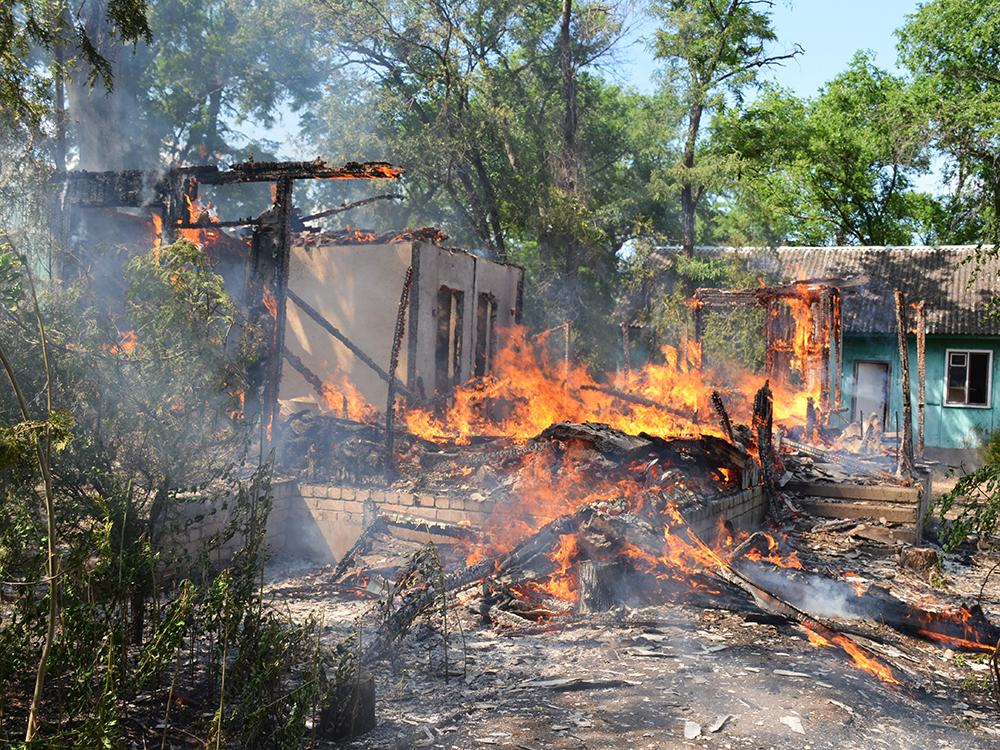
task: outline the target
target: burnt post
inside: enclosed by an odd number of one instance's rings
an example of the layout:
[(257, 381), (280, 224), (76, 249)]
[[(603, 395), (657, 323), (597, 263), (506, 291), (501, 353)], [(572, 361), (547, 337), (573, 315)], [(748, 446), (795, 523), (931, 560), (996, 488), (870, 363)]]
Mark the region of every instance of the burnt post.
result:
[(398, 310), (390, 361), (386, 414), (386, 484), (393, 482), (394, 468), (393, 455), (394, 447), (394, 423), (396, 388), (396, 371), (398, 364), (400, 350), (405, 329), (406, 313), (408, 305), (414, 267), (410, 266), (407, 270), (404, 279)]
[(826, 424), (830, 425), (831, 401), (830, 364), (833, 330), (832, 301), (832, 295), (829, 287), (823, 287), (820, 296), (817, 326), (817, 343), (820, 349), (820, 408)]
[(278, 408), (277, 402), (282, 368), (290, 255), (292, 203), (292, 178), (281, 178), (276, 181), (275, 199), (272, 207), (259, 217), (259, 223), (253, 236), (248, 284), (248, 302), (250, 320), (260, 326), (263, 339), (259, 358), (250, 371), (250, 393), (252, 400), (248, 413), (252, 414), (255, 406), (269, 442), (272, 436), (271, 431)]
[(925, 414), (926, 348), (926, 314), (924, 300), (917, 304), (917, 339), (918, 373), (917, 385), (918, 393), (917, 406), (918, 410), (917, 449), (917, 455), (923, 458), (924, 444)]
[(777, 494), (774, 478), (774, 467), (775, 459), (772, 440), (773, 418), (773, 396), (769, 386), (769, 381), (765, 381), (764, 385), (756, 394), (753, 407), (752, 424), (756, 434), (759, 458), (761, 465), (763, 482), (765, 493), (768, 499), (771, 517), (776, 524), (781, 522), (783, 515)]
[(623, 358), (624, 360), (623, 370), (624, 368), (624, 383), (627, 388), (629, 382), (631, 365), (630, 360), (630, 336), (628, 319), (622, 323)]
[(900, 450), (899, 475), (907, 477), (912, 476), (913, 464), (913, 447), (911, 401), (907, 331), (907, 324), (904, 295), (897, 289), (895, 294), (898, 344), (899, 348), (903, 413), (903, 421)]
[(834, 408), (840, 410), (842, 398), (841, 385), (843, 359), (843, 348), (841, 315), (842, 309), (841, 305), (842, 299), (841, 291), (837, 289), (832, 296), (832, 319), (831, 344), (835, 346), (834, 383)]

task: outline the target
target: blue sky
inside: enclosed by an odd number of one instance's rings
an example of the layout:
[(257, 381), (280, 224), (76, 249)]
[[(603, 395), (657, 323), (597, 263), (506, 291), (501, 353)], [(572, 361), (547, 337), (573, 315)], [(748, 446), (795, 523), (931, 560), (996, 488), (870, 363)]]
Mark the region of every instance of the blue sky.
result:
[[(772, 13), (772, 23), (780, 41), (790, 49), (795, 42), (805, 50), (803, 54), (764, 76), (792, 89), (799, 97), (813, 97), (822, 85), (844, 70), (858, 49), (873, 50), (877, 67), (896, 72), (896, 39), (893, 32), (904, 24), (907, 15), (914, 13), (920, 3), (916, 0), (801, 0), (791, 3), (786, 0), (775, 0)], [(653, 60), (641, 42), (637, 42), (623, 52), (623, 57), (632, 59), (632, 64), (621, 66), (626, 79), (642, 91), (651, 91), (650, 76), (654, 68)], [(649, 25), (637, 33), (639, 37), (652, 34), (654, 26)]]

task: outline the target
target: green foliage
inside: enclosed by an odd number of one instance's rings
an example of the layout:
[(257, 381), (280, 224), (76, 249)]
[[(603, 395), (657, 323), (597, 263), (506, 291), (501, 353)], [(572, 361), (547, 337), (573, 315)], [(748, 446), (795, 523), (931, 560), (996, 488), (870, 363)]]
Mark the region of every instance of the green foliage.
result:
[(680, 162), (660, 172), (661, 198), (679, 196), (681, 203), (684, 253), (691, 256), (695, 240), (697, 208), (706, 191), (717, 190), (735, 175), (736, 161), (730, 153), (702, 149), (701, 120), (713, 112), (725, 110), (727, 95), (740, 105), (746, 88), (756, 87), (760, 70), (791, 58), (802, 51), (797, 45), (788, 53), (772, 54), (767, 51), (778, 41), (770, 20), (770, 3), (765, 0), (728, 0), (721, 4), (708, 0), (664, 0), (652, 4), (651, 12), (662, 21), (655, 38), (655, 58), (663, 64), (663, 84), (673, 90), (680, 105), (675, 112), (682, 116), (683, 152)]
[(948, 230), (945, 236), (952, 242), (995, 242), (1000, 214), (1000, 168), (995, 157), (1000, 145), (1000, 130), (995, 115), (1000, 99), (1000, 85), (995, 72), (1000, 66), (999, 17), (995, 4), (986, 0), (933, 0), (921, 5), (898, 32), (900, 60), (913, 75), (917, 120), (924, 136), (944, 158), (944, 176), (951, 189), (947, 201)]
[[(152, 42), (123, 63), (128, 96), (137, 103), (138, 122), (126, 123), (133, 132), (131, 151), (124, 159), (133, 166), (150, 167), (176, 163), (213, 164), (246, 159), (253, 151), (257, 160), (271, 159), (279, 144), (265, 140), (249, 144), (239, 131), (239, 125), (249, 120), (269, 129), (274, 125), (281, 107), (287, 105), (295, 112), (317, 97), (325, 64), (315, 22), (307, 3), (291, 0), (263, 3), (248, 0), (158, 0), (150, 5), (150, 21), (157, 34)], [(229, 205), (234, 212), (243, 207)]]
[(913, 126), (916, 105), (904, 81), (876, 68), (865, 53), (857, 53), (847, 70), (828, 83), (814, 99), (802, 101), (788, 92), (769, 86), (751, 106), (717, 118), (713, 123), (713, 150), (737, 155), (739, 177), (730, 194), (732, 209), (723, 211), (722, 228), (740, 241), (777, 243), (889, 245), (908, 244), (915, 233), (930, 237), (936, 236), (934, 211), (938, 204), (913, 190), (913, 178), (928, 171), (928, 157)]
[[(671, 212), (644, 189), (655, 158), (653, 116), (648, 111), (640, 129), (632, 117), (641, 100), (594, 74), (608, 47), (620, 32), (621, 20), (605, 8), (586, 3), (574, 4), (568, 31), (569, 68), (563, 73), (560, 43), (561, 21), (558, 4), (468, 1), (440, 5), (404, 0), (324, 1), (332, 43), (346, 68), (333, 79), (323, 103), (306, 122), (303, 136), (322, 151), (346, 158), (385, 158), (406, 168), (406, 202), (396, 207), (382, 203), (362, 217), (385, 227), (426, 224), (440, 226), (460, 246), (527, 266), (526, 297), (539, 302), (526, 308), (533, 326), (546, 329), (569, 319), (580, 332), (578, 351), (597, 368), (610, 362), (606, 318), (612, 307), (618, 251), (639, 216), (658, 217)], [(359, 213), (341, 218), (357, 224)]]
[[(1000, 527), (1000, 464), (987, 464), (960, 477), (952, 489), (934, 502), (932, 512), (937, 512), (945, 533), (944, 548), (946, 552), (952, 551), (966, 541), (970, 534), (976, 534), (981, 541), (990, 542)], [(954, 518), (947, 517), (955, 509)]]
[[(78, 56), (89, 68), (86, 84), (93, 86), (100, 77), (107, 89), (113, 85), (110, 62), (100, 54), (85, 26), (84, 14), (91, 12), (87, 2), (72, 5), (62, 2), (37, 2), (14, 0), (0, 5), (0, 124), (7, 127), (26, 122), (36, 126), (47, 112), (52, 99), (52, 87), (55, 77), (69, 74), (72, 61)], [(152, 38), (146, 15), (145, 0), (109, 0), (99, 6), (105, 31), (126, 44), (135, 44), (142, 40), (149, 42)], [(39, 48), (54, 56), (44, 63), (31, 54)], [(62, 62), (53, 55), (61, 48)]]

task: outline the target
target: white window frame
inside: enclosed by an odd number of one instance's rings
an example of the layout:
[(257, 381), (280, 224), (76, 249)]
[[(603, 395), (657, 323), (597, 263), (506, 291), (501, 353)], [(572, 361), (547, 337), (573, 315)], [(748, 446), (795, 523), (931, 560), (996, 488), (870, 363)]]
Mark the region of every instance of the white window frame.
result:
[[(957, 408), (988, 409), (992, 408), (993, 350), (961, 349), (945, 349), (944, 388), (942, 405), (946, 407)], [(949, 376), (952, 354), (986, 354), (989, 358), (987, 374), (986, 404), (975, 404), (952, 402), (948, 400), (949, 382)], [(967, 361), (967, 369), (965, 389), (966, 399), (968, 398), (968, 385), (969, 369)]]

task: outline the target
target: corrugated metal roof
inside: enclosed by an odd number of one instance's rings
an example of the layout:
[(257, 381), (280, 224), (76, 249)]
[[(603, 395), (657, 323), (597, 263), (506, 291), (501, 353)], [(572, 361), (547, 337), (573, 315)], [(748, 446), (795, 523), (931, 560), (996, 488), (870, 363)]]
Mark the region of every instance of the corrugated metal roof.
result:
[[(908, 305), (924, 301), (927, 314), (927, 334), (932, 335), (1000, 335), (1000, 323), (983, 319), (990, 299), (1000, 296), (1000, 258), (984, 256), (978, 266), (973, 262), (964, 262), (975, 254), (976, 246), (943, 246), (929, 247), (907, 246), (903, 247), (784, 247), (764, 249), (696, 247), (696, 254), (705, 256), (735, 253), (748, 256), (749, 268), (769, 272), (780, 269), (786, 280), (838, 277), (870, 276), (870, 281), (855, 294), (845, 295), (842, 310), (845, 332), (870, 333), (895, 333), (895, 289), (903, 291)], [(651, 270), (666, 270), (670, 265), (670, 258), (678, 252), (678, 248), (658, 248), (648, 255), (647, 267)]]

